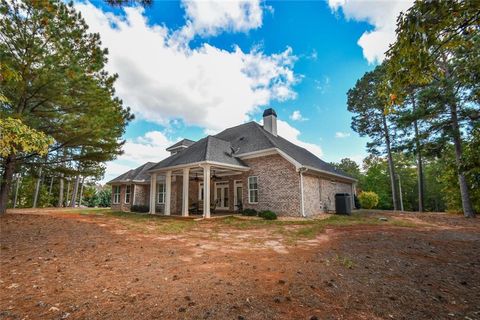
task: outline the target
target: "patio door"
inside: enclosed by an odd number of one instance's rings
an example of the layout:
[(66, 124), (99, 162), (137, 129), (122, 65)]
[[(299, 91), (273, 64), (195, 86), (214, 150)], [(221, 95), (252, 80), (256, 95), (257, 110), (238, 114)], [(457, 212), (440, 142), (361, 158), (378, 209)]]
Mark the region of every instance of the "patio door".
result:
[(229, 189), (228, 182), (216, 182), (215, 185), (215, 192), (214, 196), (216, 201), (218, 200), (217, 208), (219, 209), (228, 210), (229, 208), (229, 201), (228, 197), (229, 193)]
[(236, 180), (234, 183), (234, 210), (237, 211), (238, 211), (242, 203), (243, 192), (243, 188), (242, 181), (240, 180)]

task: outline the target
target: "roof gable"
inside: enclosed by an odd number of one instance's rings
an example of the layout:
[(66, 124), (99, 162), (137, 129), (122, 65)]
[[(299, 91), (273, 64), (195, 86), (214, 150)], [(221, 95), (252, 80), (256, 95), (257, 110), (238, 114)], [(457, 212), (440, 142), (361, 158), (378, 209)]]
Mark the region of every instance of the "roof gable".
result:
[(185, 148), (186, 148), (194, 144), (195, 142), (195, 141), (188, 139), (183, 139), (173, 145), (167, 148), (166, 147), (166, 151), (171, 151), (176, 149)]
[(191, 145), (191, 146), (161, 161), (151, 168), (150, 170), (154, 170), (158, 169), (187, 164), (207, 161), (239, 166), (245, 166), (245, 164), (239, 159), (233, 156), (232, 146), (231, 146), (230, 142), (223, 140), (213, 136), (208, 136)]
[(239, 155), (275, 148), (283, 152), (301, 165), (311, 167), (318, 170), (352, 179), (349, 175), (342, 171), (337, 169), (328, 163), (322, 160), (306, 149), (295, 144), (278, 135), (276, 136), (265, 130), (261, 125), (256, 122), (250, 122), (235, 127), (229, 128), (216, 135), (216, 137), (232, 142), (231, 143), (236, 155)]
[(106, 183), (109, 184), (119, 182), (131, 182), (136, 181), (140, 182), (148, 180), (150, 178), (150, 174), (148, 172), (149, 169), (155, 165), (155, 163), (153, 162), (148, 162), (140, 166), (135, 169), (130, 170), (115, 178), (108, 182)]

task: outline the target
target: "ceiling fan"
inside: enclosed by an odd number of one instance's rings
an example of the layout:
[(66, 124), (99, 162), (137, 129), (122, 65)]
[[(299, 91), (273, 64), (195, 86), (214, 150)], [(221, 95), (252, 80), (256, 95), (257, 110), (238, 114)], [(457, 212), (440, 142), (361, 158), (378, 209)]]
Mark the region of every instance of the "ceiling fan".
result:
[(221, 179), (221, 177), (217, 176), (215, 173), (215, 171), (213, 171), (213, 176), (212, 174), (211, 179), (215, 181)]
[(194, 178), (190, 178), (190, 181), (196, 181), (197, 182), (201, 180), (202, 179), (198, 178), (198, 174), (196, 173)]

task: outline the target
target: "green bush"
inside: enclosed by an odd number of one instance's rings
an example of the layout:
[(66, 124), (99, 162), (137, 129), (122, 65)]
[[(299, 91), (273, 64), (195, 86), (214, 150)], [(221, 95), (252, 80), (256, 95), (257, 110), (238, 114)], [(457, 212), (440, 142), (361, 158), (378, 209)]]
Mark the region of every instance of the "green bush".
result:
[(147, 205), (132, 205), (131, 208), (131, 212), (133, 212), (144, 213), (149, 212), (149, 206)]
[(111, 205), (112, 190), (110, 186), (108, 186), (108, 187), (102, 190), (98, 193), (98, 197), (99, 201), (98, 206), (101, 207), (110, 207)]
[(255, 209), (247, 208), (242, 210), (242, 215), (247, 216), (257, 216), (257, 211)]
[(265, 210), (267, 211), (262, 211), (257, 215), (260, 217), (264, 218), (266, 220), (275, 220), (277, 219), (277, 215), (276, 213), (269, 210)]
[(361, 208), (368, 209), (370, 209), (375, 208), (378, 204), (379, 201), (379, 197), (375, 192), (371, 192), (367, 191), (365, 192), (361, 192), (359, 196), (358, 196)]

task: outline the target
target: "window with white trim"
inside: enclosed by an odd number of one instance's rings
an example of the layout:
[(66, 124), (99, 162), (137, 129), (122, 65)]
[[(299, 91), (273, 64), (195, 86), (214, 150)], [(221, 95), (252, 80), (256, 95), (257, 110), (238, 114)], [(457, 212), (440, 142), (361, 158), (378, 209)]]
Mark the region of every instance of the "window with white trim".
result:
[(254, 176), (250, 176), (252, 177), (248, 177), (248, 199), (250, 204), (253, 204), (258, 203), (258, 177)]
[(125, 194), (125, 198), (124, 200), (125, 204), (129, 204), (130, 203), (131, 193), (131, 185), (126, 185)]
[(113, 186), (113, 204), (119, 204), (120, 202), (120, 186), (116, 185), (118, 186)]
[(162, 183), (157, 183), (157, 189), (156, 187), (157, 193), (157, 204), (163, 204), (165, 203), (165, 199), (166, 189), (165, 183), (161, 182)]
[(199, 185), (198, 200), (203, 201), (204, 199), (204, 186), (203, 182), (200, 182)]

